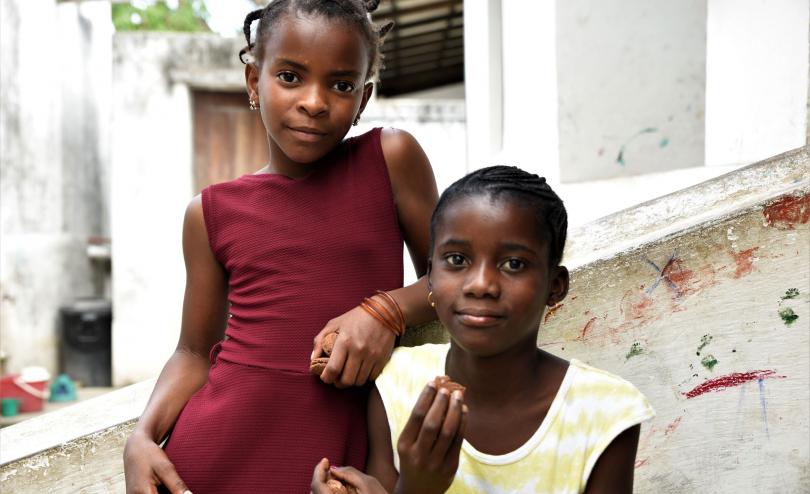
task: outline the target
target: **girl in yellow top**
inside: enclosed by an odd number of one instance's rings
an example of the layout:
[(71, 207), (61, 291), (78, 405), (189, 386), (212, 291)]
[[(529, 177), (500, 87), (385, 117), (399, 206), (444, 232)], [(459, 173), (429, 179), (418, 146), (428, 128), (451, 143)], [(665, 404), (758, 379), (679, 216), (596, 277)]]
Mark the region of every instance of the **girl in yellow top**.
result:
[[(559, 303), (567, 294), (570, 279), (566, 268), (560, 265), (568, 225), (564, 204), (542, 178), (513, 167), (498, 166), (479, 170), (459, 180), (442, 194), (431, 221), (431, 256), (428, 267), (430, 300), (451, 338), (451, 344), (397, 349), (377, 381), (369, 403), (370, 445), (366, 476), (350, 468), (331, 468), (332, 475), (362, 492), (541, 493), (632, 493), (634, 464), (641, 423), (655, 414), (645, 397), (629, 382), (576, 360), (569, 362), (536, 348), (538, 330), (546, 307)], [(442, 373), (466, 387), (466, 392), (450, 394), (427, 383)], [(327, 460), (321, 462), (315, 470), (312, 489), (317, 494), (330, 474)]]

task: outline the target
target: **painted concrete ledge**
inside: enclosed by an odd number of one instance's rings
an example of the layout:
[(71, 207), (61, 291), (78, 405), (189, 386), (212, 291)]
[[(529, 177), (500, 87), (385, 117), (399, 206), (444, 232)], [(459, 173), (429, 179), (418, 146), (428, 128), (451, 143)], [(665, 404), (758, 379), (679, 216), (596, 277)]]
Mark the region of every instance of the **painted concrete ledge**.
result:
[(807, 147), (801, 147), (668, 195), (628, 208), (569, 231), (569, 240), (566, 246), (564, 263), (571, 269), (633, 249), (643, 248), (645, 244), (677, 234), (682, 235), (694, 229), (727, 216), (732, 213), (763, 203), (770, 199), (781, 196), (810, 180), (810, 153)]
[[(808, 150), (801, 148), (674, 194), (625, 210), (572, 231), (567, 264), (572, 268), (572, 296), (548, 317), (538, 345), (557, 354), (572, 356), (617, 373), (637, 384), (658, 408), (659, 418), (642, 433), (636, 479), (641, 492), (697, 492), (712, 484), (718, 492), (734, 492), (711, 483), (713, 477), (730, 475), (728, 487), (740, 487), (750, 475), (761, 477), (769, 455), (775, 454), (782, 460), (761, 486), (774, 487), (773, 478), (781, 478), (794, 487), (810, 488), (807, 448), (796, 443), (784, 430), (807, 431), (807, 413), (791, 415), (788, 409), (806, 409), (807, 368), (808, 272), (808, 225), (810, 182)], [(155, 383), (151, 380), (0, 430), (0, 491), (24, 493), (110, 492), (123, 490), (122, 448)], [(740, 414), (745, 395), (728, 401), (729, 394), (707, 392), (723, 389), (723, 382), (711, 381), (711, 370), (673, 360), (678, 352), (694, 355), (694, 348), (685, 348), (714, 328), (716, 342), (733, 339), (742, 330), (747, 338), (719, 357), (722, 366), (753, 370), (753, 386), (759, 383), (760, 397), (750, 390), (753, 401), (762, 400), (762, 408)], [(769, 298), (792, 282), (802, 291), (800, 299), (778, 301), (793, 305), (799, 319), (793, 330), (784, 332), (775, 307), (758, 307), (755, 302)], [(447, 339), (440, 325), (433, 323), (411, 330), (402, 343), (408, 345)], [(719, 433), (702, 424), (719, 407), (729, 408), (729, 418), (713, 422)], [(775, 211), (787, 218), (787, 226), (774, 223), (768, 212)], [(771, 426), (760, 427), (767, 398)], [(687, 395), (693, 384), (703, 397), (693, 400)], [(740, 478), (740, 461), (755, 468)], [(768, 338), (778, 330), (785, 335), (769, 343)], [(729, 382), (749, 375), (732, 373)], [(771, 396), (763, 394), (767, 381)], [(792, 434), (799, 442), (808, 438)], [(796, 474), (802, 467), (807, 475)]]

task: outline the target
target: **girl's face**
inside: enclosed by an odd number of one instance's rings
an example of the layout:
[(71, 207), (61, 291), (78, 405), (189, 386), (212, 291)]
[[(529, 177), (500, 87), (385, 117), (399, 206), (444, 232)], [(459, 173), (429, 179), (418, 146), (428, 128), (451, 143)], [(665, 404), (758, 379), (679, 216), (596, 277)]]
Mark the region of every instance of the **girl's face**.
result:
[(497, 355), (524, 341), (536, 346), (536, 335), (546, 306), (555, 304), (565, 297), (568, 287), (568, 274), (566, 268), (549, 266), (548, 233), (541, 231), (533, 211), (509, 199), (492, 201), (489, 196), (473, 196), (460, 199), (448, 205), (436, 226), (434, 247), (429, 270), (429, 279), (439, 318), (449, 331), (455, 343), (470, 353), (481, 356)]
[(274, 24), (264, 49), (264, 59), (259, 66), (251, 64), (245, 68), (249, 97), (259, 102), (262, 119), (267, 132), (270, 150), (270, 166), (272, 171), (296, 178), (308, 174), (307, 165), (319, 159), (341, 142), (355, 119), (362, 111), (371, 93), (372, 83), (365, 84), (369, 61), (369, 53), (361, 34), (345, 23), (314, 16), (288, 15)]

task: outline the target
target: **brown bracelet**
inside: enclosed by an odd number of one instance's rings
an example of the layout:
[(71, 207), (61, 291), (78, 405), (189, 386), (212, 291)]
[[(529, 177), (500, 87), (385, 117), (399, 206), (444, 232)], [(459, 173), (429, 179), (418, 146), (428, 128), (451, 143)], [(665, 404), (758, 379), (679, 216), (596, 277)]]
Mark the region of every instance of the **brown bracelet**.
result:
[[(394, 333), (398, 338), (404, 334), (406, 326), (403, 313), (393, 297), (385, 292), (379, 291), (373, 297), (366, 297), (360, 305), (367, 313), (382, 323)], [(395, 315), (386, 305), (393, 305)], [(380, 298), (377, 298), (378, 294)]]

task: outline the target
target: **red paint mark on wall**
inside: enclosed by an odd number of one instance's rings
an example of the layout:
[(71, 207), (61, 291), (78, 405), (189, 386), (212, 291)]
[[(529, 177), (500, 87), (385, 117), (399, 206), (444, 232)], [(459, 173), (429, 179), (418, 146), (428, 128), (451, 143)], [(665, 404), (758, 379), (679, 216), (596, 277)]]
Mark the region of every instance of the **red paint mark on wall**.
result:
[(734, 274), (734, 278), (741, 278), (741, 277), (751, 273), (753, 269), (753, 255), (759, 247), (755, 247), (736, 253), (732, 251), (731, 254), (736, 264), (736, 269)]
[(560, 303), (558, 303), (548, 309), (544, 317), (544, 323), (547, 323), (550, 317), (558, 311), (564, 304)]
[(597, 318), (596, 317), (592, 317), (584, 326), (582, 329), (580, 335), (575, 339), (582, 341), (586, 339), (588, 333), (592, 328)]
[(649, 459), (648, 458), (644, 458), (635, 461), (634, 468), (639, 468), (648, 464)]
[(671, 423), (667, 426), (664, 432), (664, 437), (669, 437), (678, 427), (683, 417), (679, 416)]
[(653, 302), (652, 298), (648, 296), (644, 296), (641, 300), (631, 303), (630, 308), (629, 317), (633, 319), (639, 319), (643, 318), (647, 309), (651, 306)]
[(682, 394), (689, 399), (696, 397), (705, 393), (717, 391), (740, 385), (755, 380), (770, 378), (785, 378), (786, 376), (777, 376), (774, 370), (758, 370), (744, 373), (734, 373), (709, 380), (697, 386), (688, 392)]
[(804, 224), (810, 222), (810, 193), (799, 197), (793, 196), (787, 197), (779, 200), (766, 207), (763, 213), (768, 225), (786, 229), (793, 229), (796, 223)]

